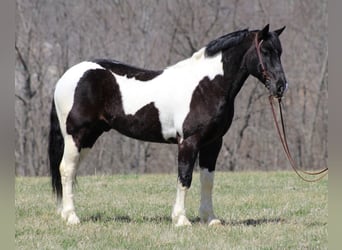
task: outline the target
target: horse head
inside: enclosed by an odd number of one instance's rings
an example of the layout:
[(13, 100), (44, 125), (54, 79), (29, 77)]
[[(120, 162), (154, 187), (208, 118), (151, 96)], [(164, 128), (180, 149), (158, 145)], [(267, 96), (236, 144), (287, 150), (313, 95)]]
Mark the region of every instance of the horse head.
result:
[(259, 31), (255, 31), (254, 41), (253, 41), (252, 45), (245, 55), (245, 61), (248, 72), (262, 82), (270, 92), (270, 96), (271, 95), (278, 98), (282, 97), (288, 86), (281, 62), (282, 47), (280, 42), (279, 37), (285, 28), (285, 25), (283, 28), (270, 32), (269, 29), (269, 25), (266, 25), (263, 29)]

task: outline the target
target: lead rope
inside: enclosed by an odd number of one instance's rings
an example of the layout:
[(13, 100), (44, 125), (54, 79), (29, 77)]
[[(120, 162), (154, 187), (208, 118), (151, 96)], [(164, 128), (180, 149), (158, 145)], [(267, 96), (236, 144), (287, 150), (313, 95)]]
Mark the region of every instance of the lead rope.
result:
[[(275, 125), (277, 131), (285, 152), (290, 163), (292, 167), (298, 176), (303, 180), (307, 182), (316, 182), (320, 180), (325, 176), (328, 174), (328, 167), (327, 167), (322, 170), (315, 172), (310, 172), (299, 169), (296, 165), (289, 150), (286, 134), (284, 122), (283, 115), (282, 111), (281, 98), (278, 98), (279, 109), (281, 121), (282, 129), (282, 134), (276, 117), (276, 115), (273, 103), (273, 97), (269, 95), (269, 100), (271, 107), (274, 121)], [(324, 174), (314, 179), (308, 179), (302, 176), (302, 174), (304, 174), (317, 176), (316, 175)], [(301, 175), (300, 172), (302, 173)]]

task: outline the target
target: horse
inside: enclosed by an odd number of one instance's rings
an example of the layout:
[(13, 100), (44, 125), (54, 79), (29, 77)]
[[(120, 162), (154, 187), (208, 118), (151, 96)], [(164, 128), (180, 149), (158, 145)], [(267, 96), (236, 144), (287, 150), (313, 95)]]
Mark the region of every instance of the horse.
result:
[(234, 113), (234, 100), (249, 75), (258, 79), (268, 90), (271, 96), (280, 98), (288, 86), (281, 62), (282, 47), (279, 38), (286, 26), (270, 32), (268, 23), (262, 30), (242, 29), (222, 36), (212, 41), (196, 52), (192, 56), (162, 70), (149, 70), (136, 67), (114, 60), (100, 59), (80, 62), (67, 70), (58, 81), (55, 87), (51, 108), (49, 142), (48, 150), (52, 188), (57, 198), (57, 211), (68, 224), (79, 224), (80, 220), (75, 212), (73, 197), (73, 185), (76, 175), (76, 171), (82, 159), (102, 133), (113, 129), (126, 136), (140, 140), (159, 143), (178, 144), (178, 173), (176, 199), (171, 213), (172, 221), (175, 226), (192, 225), (185, 213), (185, 197), (191, 185), (193, 171), (196, 159), (199, 158), (201, 192), (199, 211), (200, 221), (209, 226), (222, 223), (215, 215), (212, 202), (212, 193), (216, 161), (222, 145), (222, 138), (231, 126)]

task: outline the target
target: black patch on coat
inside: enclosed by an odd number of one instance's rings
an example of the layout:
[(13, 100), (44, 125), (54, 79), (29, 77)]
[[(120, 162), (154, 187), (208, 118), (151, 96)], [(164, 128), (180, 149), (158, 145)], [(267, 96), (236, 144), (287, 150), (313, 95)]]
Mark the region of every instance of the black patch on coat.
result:
[(161, 130), (161, 125), (159, 119), (159, 112), (152, 102), (144, 106), (133, 115), (125, 115), (123, 108), (121, 95), (119, 87), (114, 76), (110, 71), (102, 69), (87, 70), (79, 81), (75, 90), (73, 106), (67, 118), (67, 133), (72, 135), (78, 149), (85, 148), (91, 148), (99, 136), (104, 132), (112, 128), (117, 130), (127, 136), (138, 139), (149, 141), (164, 142)]
[(202, 145), (210, 143), (215, 140), (215, 139), (224, 135), (230, 126), (232, 120), (234, 107), (228, 101), (225, 97), (226, 93), (224, 84), (225, 84), (223, 75), (218, 75), (212, 80), (205, 76), (199, 83), (195, 90), (194, 90), (190, 104), (190, 109), (188, 114), (185, 119), (183, 124), (184, 138), (186, 138), (196, 134), (200, 136), (201, 140), (200, 144)]
[(153, 102), (151, 102), (140, 109), (133, 115), (121, 115), (116, 117), (112, 122), (114, 128), (121, 133), (130, 137), (141, 140), (145, 141), (156, 142), (166, 142), (161, 132), (162, 131), (161, 124), (159, 120), (159, 111), (155, 106)]
[(123, 76), (127, 76), (127, 78), (134, 78), (141, 81), (147, 81), (151, 80), (159, 75), (164, 71), (162, 70), (155, 71), (153, 70), (148, 70), (132, 66), (122, 63), (118, 61), (105, 59), (97, 59), (92, 61), (107, 69), (115, 73), (116, 74)]

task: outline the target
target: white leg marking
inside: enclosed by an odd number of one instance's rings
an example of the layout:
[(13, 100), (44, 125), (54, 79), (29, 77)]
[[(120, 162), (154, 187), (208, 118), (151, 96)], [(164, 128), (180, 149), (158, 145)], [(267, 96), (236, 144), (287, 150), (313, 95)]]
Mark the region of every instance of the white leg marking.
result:
[(62, 183), (63, 193), (63, 205), (61, 213), (62, 218), (66, 220), (68, 225), (78, 224), (80, 221), (75, 212), (73, 200), (72, 187), (73, 189), (73, 182), (75, 177), (76, 171), (79, 161), (79, 154), (77, 149), (72, 138), (69, 134), (64, 137), (65, 142), (65, 146), (63, 158), (61, 162), (60, 169)]
[(200, 217), (202, 223), (208, 223), (209, 227), (210, 226), (218, 224), (221, 224), (221, 221), (214, 216), (212, 201), (212, 194), (214, 175), (214, 171), (209, 173), (208, 169), (202, 169), (202, 167), (200, 171), (201, 193), (201, 198), (199, 211)]
[(181, 226), (191, 226), (191, 222), (186, 218), (185, 211), (185, 201), (186, 195), (188, 188), (182, 186), (178, 179), (177, 190), (176, 201), (173, 208), (172, 215), (172, 220), (176, 227)]

